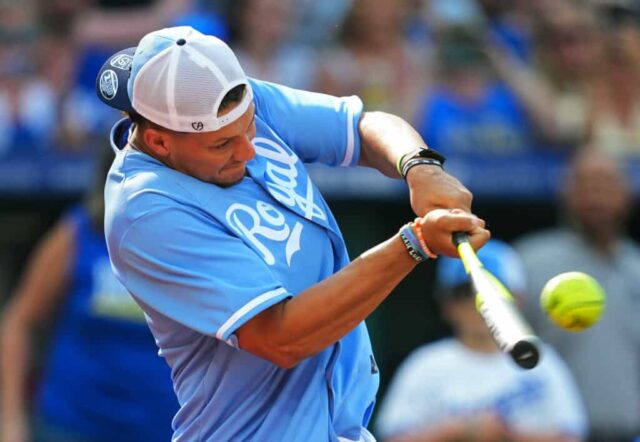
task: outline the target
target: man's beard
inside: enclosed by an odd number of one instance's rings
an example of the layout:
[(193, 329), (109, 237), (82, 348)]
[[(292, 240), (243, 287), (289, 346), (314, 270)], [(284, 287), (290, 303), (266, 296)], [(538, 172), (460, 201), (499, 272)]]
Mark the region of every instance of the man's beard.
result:
[(243, 177), (249, 176), (247, 169), (245, 168), (244, 174), (239, 178), (236, 180), (229, 182), (222, 182), (224, 183), (216, 182), (212, 182), (212, 184), (215, 184), (222, 188), (229, 188), (238, 184), (245, 178)]

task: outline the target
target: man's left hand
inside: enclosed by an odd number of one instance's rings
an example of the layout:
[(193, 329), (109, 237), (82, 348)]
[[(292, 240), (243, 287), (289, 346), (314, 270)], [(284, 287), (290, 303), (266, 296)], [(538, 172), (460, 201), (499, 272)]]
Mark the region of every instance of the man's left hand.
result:
[(432, 210), (437, 208), (454, 209), (460, 209), (471, 214), (472, 194), (459, 180), (445, 172), (442, 168), (432, 165), (420, 165), (412, 168), (408, 171), (406, 178), (408, 184), (410, 195), (410, 203), (416, 215), (423, 216)]

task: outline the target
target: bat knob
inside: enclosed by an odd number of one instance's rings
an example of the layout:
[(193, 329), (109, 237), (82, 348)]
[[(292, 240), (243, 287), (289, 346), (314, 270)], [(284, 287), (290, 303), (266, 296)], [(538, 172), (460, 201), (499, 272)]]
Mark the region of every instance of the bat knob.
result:
[(464, 232), (454, 232), (452, 235), (452, 241), (453, 243), (456, 247), (462, 243), (466, 241), (468, 241), (468, 237), (466, 233)]
[(511, 355), (516, 364), (525, 369), (531, 369), (538, 365), (540, 354), (538, 347), (536, 338), (532, 338), (528, 340), (524, 339), (517, 342), (510, 352)]

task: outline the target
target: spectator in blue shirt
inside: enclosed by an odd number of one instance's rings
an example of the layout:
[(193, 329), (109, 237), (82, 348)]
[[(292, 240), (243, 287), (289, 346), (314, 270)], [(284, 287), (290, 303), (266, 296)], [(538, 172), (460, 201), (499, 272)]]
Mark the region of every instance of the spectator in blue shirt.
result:
[[(145, 323), (143, 312), (113, 274), (109, 261), (103, 230), (104, 201), (103, 194), (105, 175), (113, 156), (106, 149), (101, 170), (85, 201), (69, 210), (52, 230), (40, 241), (3, 315), (1, 341), (1, 399), (2, 413), (0, 440), (8, 442), (45, 442), (168, 441), (172, 435), (171, 420), (178, 407), (169, 377), (170, 373), (166, 362), (158, 356), (154, 340)], [(48, 326), (53, 326), (44, 359), (42, 373), (38, 373), (34, 399), (29, 388), (33, 361), (41, 359), (32, 354), (32, 338)]]
[(526, 114), (517, 98), (507, 86), (498, 80), (483, 49), (481, 32), (475, 27), (452, 26), (444, 28), (435, 36), (438, 74), (439, 79), (427, 91), (419, 110), (416, 124), (419, 132), (435, 149), (440, 150), (450, 157), (463, 156), (471, 157), (475, 155), (481, 157), (494, 156), (501, 157), (531, 151), (535, 136)]

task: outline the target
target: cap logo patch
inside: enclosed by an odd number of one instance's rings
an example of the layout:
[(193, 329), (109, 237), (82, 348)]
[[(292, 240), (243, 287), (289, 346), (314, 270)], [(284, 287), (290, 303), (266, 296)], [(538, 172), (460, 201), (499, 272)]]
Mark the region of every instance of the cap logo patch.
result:
[(127, 54), (120, 54), (112, 59), (110, 62), (110, 65), (116, 68), (124, 70), (130, 70), (133, 59), (133, 57)]
[(198, 122), (194, 122), (190, 125), (192, 126), (194, 130), (199, 131), (200, 131), (203, 129), (204, 125), (201, 121), (196, 121)]
[(118, 87), (118, 78), (116, 74), (113, 70), (106, 70), (100, 75), (99, 85), (99, 89), (102, 96), (107, 100), (111, 100), (115, 98)]

